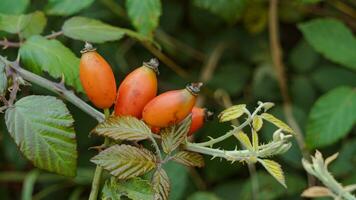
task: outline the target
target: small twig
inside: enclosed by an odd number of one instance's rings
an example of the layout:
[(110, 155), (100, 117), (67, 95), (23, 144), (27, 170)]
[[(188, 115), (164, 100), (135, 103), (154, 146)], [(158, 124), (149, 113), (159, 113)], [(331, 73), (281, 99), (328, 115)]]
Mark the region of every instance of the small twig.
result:
[(161, 29), (157, 29), (155, 33), (156, 35), (157, 40), (167, 44), (168, 45), (169, 45), (176, 50), (184, 53), (190, 56), (194, 59), (201, 61), (204, 61), (206, 57), (206, 55), (202, 52), (177, 39), (168, 34)]
[(154, 55), (161, 61), (170, 68), (176, 73), (183, 78), (188, 78), (189, 76), (187, 72), (180, 66), (177, 64), (170, 58), (163, 53), (158, 49), (151, 44), (146, 42), (141, 43)]
[(45, 38), (49, 39), (53, 39), (63, 34), (63, 31), (59, 31), (57, 32), (53, 32), (50, 34), (45, 36)]
[[(93, 178), (91, 191), (89, 196), (89, 200), (97, 200), (98, 193), (100, 188), (101, 177), (103, 172), (103, 168), (101, 166), (97, 165), (94, 174), (94, 178)], [(107, 107), (104, 111), (105, 119), (109, 118), (110, 116), (110, 111)], [(106, 136), (104, 140), (103, 146), (107, 146), (109, 142), (109, 140)]]
[(333, 0), (328, 0), (330, 1), (325, 1), (330, 4), (337, 9), (343, 13), (349, 16), (354, 19), (356, 19), (356, 10), (349, 6), (345, 3), (341, 1)]
[[(214, 49), (210, 55), (200, 74), (200, 81), (204, 83), (208, 82), (212, 77), (218, 65), (218, 63), (223, 53), (227, 46), (226, 42), (223, 41), (223, 42), (218, 43), (218, 44)], [(205, 98), (203, 95), (199, 96), (196, 104), (199, 106), (201, 106), (204, 104)]]
[(0, 46), (3, 46), (3, 49), (7, 49), (8, 47), (12, 47), (16, 48), (20, 47), (21, 43), (19, 42), (14, 42), (8, 41), (5, 37), (4, 39), (0, 41)]
[[(304, 138), (300, 128), (295, 119), (293, 115), (290, 97), (288, 93), (287, 81), (286, 80), (285, 67), (283, 61), (283, 54), (280, 42), (279, 36), (278, 13), (278, 0), (270, 0), (269, 15), (269, 32), (271, 53), (273, 63), (277, 76), (280, 89), (284, 103), (284, 111), (287, 121), (295, 132), (295, 136), (299, 147), (302, 153), (304, 158), (309, 159), (310, 154), (305, 145)], [(312, 185), (314, 184), (315, 180), (314, 178), (308, 175), (309, 184)]]

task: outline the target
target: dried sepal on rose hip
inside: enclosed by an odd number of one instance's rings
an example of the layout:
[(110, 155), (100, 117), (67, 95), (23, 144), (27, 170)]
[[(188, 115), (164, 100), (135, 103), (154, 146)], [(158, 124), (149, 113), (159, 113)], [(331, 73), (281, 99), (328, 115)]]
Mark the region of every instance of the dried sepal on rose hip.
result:
[(144, 62), (142, 66), (136, 69), (126, 76), (119, 87), (115, 106), (115, 116), (132, 116), (137, 118), (141, 118), (143, 109), (148, 102), (154, 98), (157, 94), (157, 76), (159, 73), (158, 66), (159, 64), (157, 59), (153, 58), (148, 62)]
[(188, 132), (188, 136), (190, 136), (195, 133), (203, 126), (206, 121), (211, 120), (213, 116), (213, 112), (212, 112), (205, 108), (193, 107), (192, 112), (192, 122), (190, 128)]
[(79, 72), (80, 76), (80, 80), (84, 90), (89, 99), (96, 107), (104, 109), (111, 107), (115, 100), (116, 96), (116, 84), (114, 74), (111, 67), (101, 55), (97, 53), (95, 48), (90, 44), (86, 42), (85, 47), (81, 52), (82, 54), (80, 61), (80, 68)]
[(202, 86), (202, 83), (191, 83), (184, 89), (169, 91), (161, 94), (154, 98), (144, 107), (142, 115), (145, 122), (152, 127), (157, 127), (161, 128), (176, 124), (180, 122), (191, 113), (192, 109), (195, 104), (197, 96), (200, 91), (200, 87)]

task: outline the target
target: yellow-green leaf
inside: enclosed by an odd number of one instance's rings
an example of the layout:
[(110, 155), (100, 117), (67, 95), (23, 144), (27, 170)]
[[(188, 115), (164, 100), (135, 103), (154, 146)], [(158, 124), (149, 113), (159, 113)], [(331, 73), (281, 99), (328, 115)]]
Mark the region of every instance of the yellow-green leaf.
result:
[(111, 138), (115, 140), (124, 140), (135, 141), (147, 139), (150, 136), (151, 132), (149, 127), (142, 121), (134, 117), (128, 116), (124, 116), (120, 117), (111, 117), (106, 120), (98, 125), (97, 126), (93, 131), (96, 135), (103, 136)]
[(280, 183), (285, 187), (287, 188), (285, 181), (285, 179), (283, 171), (280, 165), (276, 162), (272, 160), (264, 159), (258, 159), (258, 160), (271, 175)]
[(144, 174), (150, 171), (156, 167), (156, 159), (154, 155), (148, 150), (143, 148), (138, 148), (133, 146), (122, 144), (124, 145), (114, 145), (103, 151), (91, 159), (92, 162), (100, 166), (109, 171), (111, 175), (118, 177), (120, 179), (127, 179), (139, 176)]
[(252, 151), (253, 149), (251, 142), (249, 138), (244, 132), (241, 131), (236, 134), (233, 135), (241, 142), (241, 143), (245, 148)]
[(181, 151), (174, 155), (174, 156), (172, 159), (177, 162), (185, 165), (189, 167), (203, 167), (204, 165), (204, 161), (203, 156), (197, 153), (186, 151)]
[(253, 130), (252, 133), (252, 145), (254, 150), (257, 151), (258, 150), (259, 140), (257, 132)]
[(164, 169), (160, 168), (154, 173), (152, 181), (152, 185), (155, 191), (155, 200), (167, 200), (169, 199), (170, 187), (170, 181), (168, 176)]
[(258, 115), (254, 116), (252, 123), (253, 129), (257, 132), (262, 128), (263, 124), (263, 122), (262, 118)]
[(285, 123), (272, 115), (267, 113), (263, 113), (262, 115), (261, 113), (261, 117), (265, 120), (268, 121), (284, 131), (289, 133), (293, 133), (294, 131)]
[(243, 115), (245, 111), (246, 106), (245, 104), (242, 104), (238, 105), (232, 106), (228, 108), (219, 114), (219, 121), (222, 122), (230, 121), (234, 119), (236, 119)]

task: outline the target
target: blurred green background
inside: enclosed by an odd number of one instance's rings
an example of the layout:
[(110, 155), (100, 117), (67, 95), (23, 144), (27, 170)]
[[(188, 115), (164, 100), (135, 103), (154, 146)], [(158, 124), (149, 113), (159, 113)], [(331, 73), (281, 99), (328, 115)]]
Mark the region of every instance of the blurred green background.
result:
[[(149, 44), (145, 44), (129, 37), (125, 37), (119, 41), (107, 42), (95, 45), (100, 53), (112, 65), (118, 83), (131, 71), (152, 57), (158, 57), (161, 62), (160, 68), (159, 87), (160, 92), (184, 87), (188, 82), (202, 80), (205, 84), (199, 104), (218, 113), (231, 103), (246, 103), (252, 110), (258, 101), (270, 101), (277, 104), (272, 113), (284, 120), (283, 103), (276, 72), (271, 58), (269, 32), (269, 0), (161, 0), (159, 26), (154, 33), (154, 39), (160, 46), (162, 51)], [(320, 97), (341, 86), (356, 87), (355, 62), (353, 66), (349, 67), (316, 47), (301, 31), (300, 24), (319, 18), (332, 18), (343, 25), (351, 34), (356, 30), (356, 3), (352, 0), (281, 0), (278, 5), (279, 37), (283, 51), (283, 60), (285, 67), (285, 76), (294, 116), (303, 134), (307, 133), (311, 110)], [(167, 168), (172, 185), (170, 200), (190, 199), (223, 200), (252, 199), (251, 181), (246, 164), (231, 163), (206, 157), (206, 166), (201, 169), (189, 169), (172, 163)], [(79, 152), (78, 175), (74, 180), (45, 172), (41, 172), (36, 182), (34, 199), (86, 199), (89, 192), (94, 166), (89, 160), (96, 152), (87, 148), (100, 144), (103, 139), (95, 136), (88, 137), (88, 133), (96, 125), (96, 121), (72, 105), (67, 104), (74, 118)], [(124, 0), (86, 0), (87, 4), (75, 10), (75, 0), (72, 6), (75, 12), (69, 12), (69, 8), (65, 8), (63, 12), (53, 12), (51, 6), (56, 0), (22, 0), (13, 5), (13, 0), (0, 0), (0, 13), (12, 14), (29, 13), (38, 10), (44, 11), (48, 20), (44, 34), (60, 30), (64, 21), (72, 16), (83, 16), (97, 19), (114, 26), (135, 29), (128, 18)], [(285, 171), (288, 189), (283, 188), (261, 167), (257, 166), (259, 186), (259, 199), (301, 199), (300, 194), (307, 186), (307, 176), (300, 163), (302, 157), (297, 144), (293, 142), (292, 148), (286, 154), (276, 158)], [(30, 184), (28, 173), (34, 170), (33, 166), (23, 158), (7, 131), (2, 118), (1, 124), (0, 144), (0, 199), (20, 199), (26, 181)], [(316, 146), (326, 156), (340, 151), (339, 159), (329, 167), (337, 179), (344, 183), (356, 183), (356, 151), (355, 128), (348, 128), (338, 139), (321, 146), (310, 145), (309, 151), (313, 153)], [(205, 141), (208, 136), (217, 137), (231, 128), (229, 123), (220, 124), (216, 119), (206, 124), (195, 136), (195, 141)], [(57, 39), (70, 49), (79, 57), (83, 43), (60, 35)], [(33, 85), (22, 89), (21, 95), (38, 94), (50, 94), (39, 86)], [(3, 55), (15, 60), (17, 53), (17, 48), (9, 48), (0, 51)], [(261, 132), (266, 143), (272, 136), (272, 125), (266, 125)], [(356, 56), (356, 40), (353, 35), (354, 42), (351, 49), (345, 49), (355, 61)], [(232, 138), (221, 145), (227, 149), (234, 148), (237, 141)], [(17, 36), (1, 32), (1, 36), (16, 41)], [(346, 38), (340, 37), (340, 43)], [(325, 32), (320, 35), (329, 34)], [(356, 120), (354, 116), (353, 125)]]

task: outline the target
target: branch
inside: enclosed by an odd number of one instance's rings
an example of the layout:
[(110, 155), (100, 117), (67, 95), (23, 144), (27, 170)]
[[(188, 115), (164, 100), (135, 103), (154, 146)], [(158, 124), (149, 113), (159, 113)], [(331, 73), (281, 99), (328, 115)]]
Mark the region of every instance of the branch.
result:
[(20, 42), (14, 42), (8, 41), (5, 37), (4, 39), (0, 41), (0, 46), (3, 46), (3, 49), (7, 49), (8, 47), (12, 47), (16, 48), (20, 47), (21, 43), (20, 45)]
[[(283, 61), (283, 54), (280, 42), (279, 34), (278, 15), (278, 0), (270, 0), (269, 9), (269, 33), (271, 53), (273, 64), (274, 65), (278, 80), (280, 89), (284, 103), (283, 107), (285, 116), (287, 121), (295, 132), (296, 140), (301, 151), (305, 159), (309, 158), (310, 154), (305, 144), (303, 135), (301, 129), (294, 118), (291, 104), (291, 100), (288, 91), (287, 83), (286, 79), (285, 68)], [(313, 185), (314, 179), (308, 175), (309, 183), (311, 185)]]
[(33, 73), (22, 68), (20, 66), (17, 62), (11, 62), (7, 61), (4, 57), (0, 56), (0, 59), (9, 64), (10, 67), (17, 72), (17, 74), (23, 78), (23, 79), (36, 84), (53, 92), (63, 97), (70, 102), (91, 116), (95, 118), (98, 122), (102, 122), (105, 118), (103, 114), (91, 106), (75, 95), (73, 91), (66, 89), (64, 85), (61, 83), (57, 83), (46, 79)]
[(303, 166), (308, 173), (315, 176), (316, 177), (328, 188), (331, 193), (332, 191), (332, 196), (336, 199), (356, 200), (356, 197), (350, 193), (347, 189), (347, 187), (343, 187), (339, 182), (338, 183), (328, 170), (327, 168), (330, 163), (334, 160), (336, 159), (338, 154), (335, 154), (329, 157), (324, 160), (322, 154), (318, 151), (316, 151), (315, 156), (312, 156), (312, 162), (310, 162), (305, 159), (302, 160), (302, 162)]
[(53, 32), (50, 34), (45, 36), (45, 38), (50, 39), (55, 39), (57, 37), (62, 35), (63, 33), (63, 31), (59, 31), (57, 32)]

